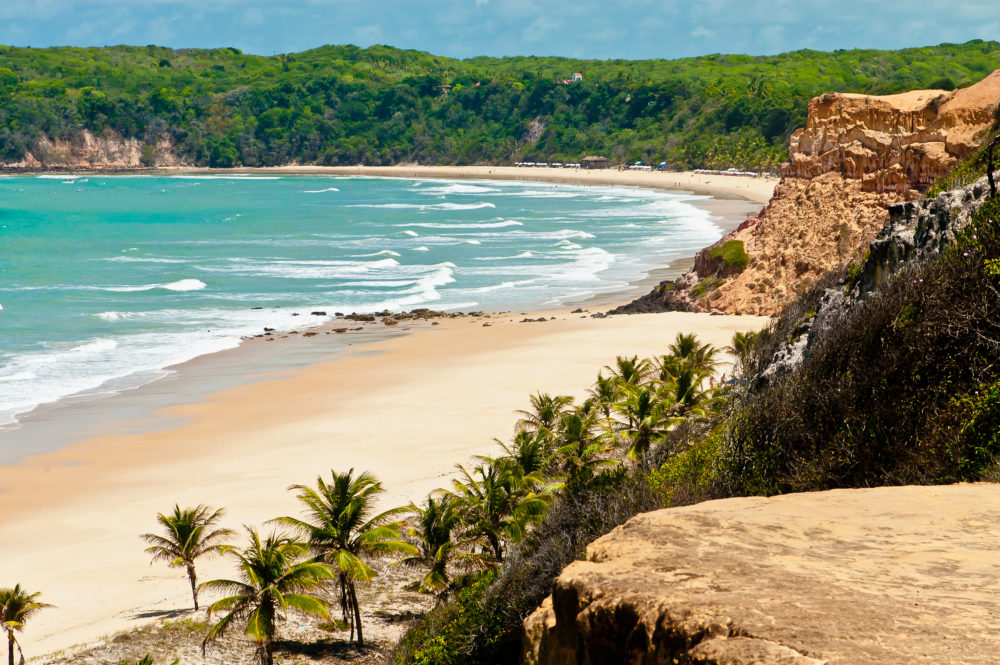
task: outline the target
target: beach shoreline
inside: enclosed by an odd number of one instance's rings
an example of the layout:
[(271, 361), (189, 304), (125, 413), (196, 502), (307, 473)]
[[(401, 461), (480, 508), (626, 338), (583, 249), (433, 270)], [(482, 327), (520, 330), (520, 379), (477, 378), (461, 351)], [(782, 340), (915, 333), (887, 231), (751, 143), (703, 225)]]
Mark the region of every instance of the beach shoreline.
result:
[[(758, 202), (767, 200), (776, 180), (686, 173), (543, 168), (402, 166), (398, 167), (332, 167), (286, 166), (231, 169), (213, 169), (182, 167), (155, 170), (151, 175), (267, 175), (394, 178), (407, 179), (457, 179), (534, 181), (578, 185), (639, 187), (691, 192), (696, 188), (676, 190), (673, 183), (681, 178), (688, 180), (699, 179), (700, 197), (685, 202), (710, 214), (710, 220), (725, 235), (759, 210)], [(105, 390), (103, 386), (45, 403), (18, 415), (18, 424), (0, 426), (0, 436), (6, 445), (0, 457), (0, 465), (14, 463), (26, 457), (50, 451), (77, 439), (124, 430), (164, 427), (164, 420), (142, 406), (144, 393), (161, 393), (163, 384), (178, 380), (176, 374), (198, 366), (200, 360), (221, 354), (240, 353), (241, 343), (160, 369), (160, 376), (123, 390)], [(562, 301), (566, 310), (579, 307), (613, 309), (643, 295), (663, 281), (677, 279), (692, 266), (694, 255), (677, 257), (618, 288)], [(264, 373), (275, 370), (272, 362), (263, 361), (239, 377), (230, 376), (228, 383), (199, 371), (201, 380), (209, 389), (197, 391), (192, 399), (204, 399), (211, 391), (251, 380), (261, 366)], [(386, 338), (400, 331), (380, 327), (364, 331), (364, 338)], [(321, 334), (342, 326), (344, 322), (332, 319), (318, 327)], [(552, 308), (520, 306), (522, 313), (539, 314)], [(71, 419), (85, 427), (61, 428), (60, 420)], [(310, 325), (297, 328), (295, 334), (318, 328)], [(95, 175), (116, 175), (111, 171), (91, 171)], [(752, 181), (752, 190), (735, 193)], [(350, 352), (347, 347), (330, 353)], [(70, 177), (80, 176), (80, 171), (72, 171)], [(118, 423), (109, 427), (100, 425), (108, 422)], [(363, 342), (351, 340), (348, 346)], [(134, 170), (120, 173), (134, 175)]]
[[(298, 508), (286, 488), (291, 483), (310, 483), (333, 468), (371, 470), (386, 484), (385, 505), (402, 505), (448, 483), (454, 463), (467, 463), (473, 455), (496, 453), (494, 438), (507, 439), (515, 420), (513, 410), (526, 407), (529, 394), (535, 391), (581, 396), (600, 368), (619, 354), (650, 356), (662, 352), (678, 332), (694, 332), (714, 346), (725, 346), (734, 332), (760, 328), (767, 318), (674, 313), (591, 318), (592, 306), (589, 312), (533, 312), (529, 317), (548, 319), (526, 323), (521, 313), (458, 317), (393, 327), (391, 339), (367, 340), (322, 362), (307, 362), (299, 366), (271, 366), (249, 377), (244, 366), (248, 353), (261, 353), (265, 358), (339, 336), (318, 335), (265, 343), (259, 340), (182, 364), (179, 372), (196, 381), (201, 367), (214, 374), (228, 367), (238, 377), (235, 383), (159, 411), (156, 425), (136, 432), (121, 428), (0, 468), (0, 562), (22, 583), (59, 608), (40, 614), (24, 634), (31, 654), (52, 652), (185, 609), (190, 599), (181, 574), (162, 565), (150, 566), (137, 535), (155, 528), (155, 514), (181, 505), (204, 503), (228, 508), (227, 525), (259, 524), (276, 515), (295, 514)], [(199, 569), (201, 580), (229, 574), (229, 563), (215, 559)], [(433, 177), (408, 171), (395, 177)], [(24, 542), (32, 543), (30, 559), (24, 556)], [(592, 182), (646, 187), (630, 182)], [(336, 320), (316, 332), (329, 332)]]

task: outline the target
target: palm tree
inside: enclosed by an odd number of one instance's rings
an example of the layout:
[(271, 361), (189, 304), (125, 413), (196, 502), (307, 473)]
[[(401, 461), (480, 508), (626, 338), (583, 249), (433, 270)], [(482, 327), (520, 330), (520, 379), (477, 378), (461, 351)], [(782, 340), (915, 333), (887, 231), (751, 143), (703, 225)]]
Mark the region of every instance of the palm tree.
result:
[(506, 454), (503, 459), (514, 465), (521, 478), (540, 476), (548, 467), (550, 463), (550, 457), (547, 453), (547, 447), (546, 439), (549, 432), (530, 432), (526, 430), (522, 430), (515, 433), (512, 443), (508, 446), (497, 439), (493, 439), (501, 446)]
[(735, 368), (740, 375), (744, 371), (749, 360), (751, 350), (756, 340), (757, 336), (756, 332), (751, 331), (749, 332), (735, 332), (732, 338), (731, 344), (724, 349), (733, 355), (735, 362)]
[(521, 410), (514, 412), (521, 416), (517, 424), (517, 429), (535, 432), (553, 432), (559, 421), (561, 416), (572, 403), (574, 398), (567, 396), (551, 396), (546, 393), (539, 392), (530, 396), (531, 410)]
[(420, 582), (421, 590), (436, 593), (442, 600), (453, 580), (448, 571), (449, 564), (455, 557), (478, 566), (487, 565), (480, 554), (460, 551), (467, 542), (457, 539), (455, 532), (459, 529), (462, 519), (458, 497), (448, 492), (444, 492), (437, 498), (432, 495), (428, 496), (423, 506), (410, 503), (410, 518), (407, 522), (407, 535), (416, 543), (419, 553), (406, 557), (398, 563), (405, 565), (418, 565), (428, 567), (428, 572)]
[[(471, 537), (478, 540), (491, 550), (497, 563), (503, 563), (504, 541), (519, 542), (523, 537), (528, 523), (543, 513), (550, 499), (548, 495), (540, 495), (530, 491), (524, 477), (520, 478), (512, 465), (488, 458), (481, 458), (483, 462), (470, 472), (461, 465), (457, 465), (465, 480), (453, 480), (461, 505), (462, 518)], [(536, 477), (531, 479), (532, 484), (540, 480)]]
[(629, 458), (640, 463), (654, 443), (662, 439), (673, 422), (668, 416), (667, 406), (654, 388), (647, 386), (627, 389), (625, 398), (614, 408), (626, 418), (626, 422), (619, 424), (616, 428), (622, 435), (628, 445), (626, 453)]
[[(19, 583), (12, 588), (6, 588), (0, 589), (0, 622), (7, 633), (9, 665), (14, 665), (14, 650), (16, 645), (20, 653), (20, 646), (17, 642), (14, 635), (15, 631), (21, 631), (27, 620), (42, 609), (53, 606), (36, 600), (40, 593), (29, 594), (22, 589)], [(23, 652), (20, 659), (23, 663)]]
[(173, 513), (168, 515), (158, 514), (157, 519), (163, 528), (164, 536), (148, 533), (141, 536), (150, 546), (145, 551), (153, 555), (152, 561), (163, 560), (173, 567), (185, 567), (189, 578), (195, 611), (199, 609), (195, 565), (195, 560), (203, 555), (219, 553), (224, 549), (225, 545), (223, 541), (234, 533), (230, 528), (213, 529), (214, 525), (222, 517), (224, 509), (214, 510), (204, 505), (182, 509), (176, 503)]
[(624, 356), (617, 356), (615, 366), (604, 366), (620, 386), (637, 386), (645, 382), (651, 370), (651, 366), (648, 359), (639, 360), (637, 356), (628, 357)]
[(355, 477), (353, 468), (342, 474), (332, 470), (330, 484), (318, 477), (315, 489), (302, 485), (292, 485), (288, 489), (298, 491), (297, 497), (306, 507), (307, 518), (303, 520), (291, 517), (276, 518), (305, 535), (319, 559), (332, 564), (337, 571), (341, 600), (341, 607), (344, 623), (350, 625), (352, 641), (356, 630), (358, 646), (364, 646), (360, 607), (355, 582), (370, 582), (377, 574), (361, 557), (396, 553), (417, 554), (418, 550), (411, 544), (399, 539), (400, 523), (392, 518), (408, 509), (404, 507), (389, 510), (372, 516), (376, 496), (383, 491), (382, 484), (371, 474), (365, 471)]
[(282, 619), (289, 609), (324, 618), (329, 618), (329, 610), (325, 601), (309, 593), (337, 574), (328, 564), (311, 560), (302, 560), (308, 550), (307, 544), (284, 535), (273, 533), (262, 542), (257, 532), (246, 526), (251, 544), (241, 552), (226, 546), (225, 551), (235, 556), (238, 561), (240, 580), (217, 579), (203, 583), (199, 588), (218, 591), (229, 595), (215, 601), (208, 607), (209, 619), (213, 613), (226, 613), (209, 630), (203, 642), (203, 650), (207, 642), (223, 634), (235, 622), (245, 625), (244, 632), (257, 644), (256, 651), (260, 665), (273, 665), (273, 643), (277, 630), (277, 622)]
[(591, 477), (595, 467), (615, 464), (612, 460), (604, 459), (603, 455), (608, 450), (602, 435), (595, 435), (594, 430), (596, 426), (593, 412), (586, 414), (575, 413), (564, 416), (559, 441), (558, 455), (561, 469), (567, 474), (569, 487), (576, 487)]
[(710, 407), (714, 400), (713, 395), (715, 388), (703, 389), (705, 379), (710, 376), (710, 371), (697, 368), (686, 361), (680, 361), (673, 369), (672, 373), (661, 386), (660, 393), (671, 413), (676, 416), (702, 415), (706, 412), (705, 407)]
[(678, 359), (685, 360), (698, 369), (705, 370), (713, 370), (717, 363), (714, 358), (718, 350), (707, 343), (700, 343), (695, 334), (678, 333), (674, 343), (670, 344), (668, 348), (671, 355)]
[(619, 386), (614, 376), (605, 378), (600, 372), (592, 388), (588, 390), (588, 394), (595, 404), (601, 411), (606, 419), (610, 418), (612, 405), (617, 401), (620, 393)]

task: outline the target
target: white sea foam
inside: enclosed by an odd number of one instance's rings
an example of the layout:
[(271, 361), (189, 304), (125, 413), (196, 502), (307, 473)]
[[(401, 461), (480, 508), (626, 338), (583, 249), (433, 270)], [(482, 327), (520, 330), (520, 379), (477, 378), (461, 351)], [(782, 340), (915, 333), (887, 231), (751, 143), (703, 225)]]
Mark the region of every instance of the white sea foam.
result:
[(399, 262), (392, 258), (386, 258), (373, 261), (348, 261), (342, 260), (320, 261), (273, 260), (251, 259), (230, 259), (220, 264), (209, 266), (195, 266), (200, 270), (208, 272), (226, 273), (244, 276), (261, 276), (294, 279), (335, 279), (347, 277), (354, 277), (359, 274), (388, 269), (398, 266)]
[(421, 190), (420, 194), (431, 195), (455, 195), (495, 193), (503, 191), (495, 188), (456, 183), (443, 186), (433, 187), (428, 187)]
[(557, 198), (561, 199), (576, 198), (586, 195), (586, 192), (557, 189), (530, 189), (516, 191), (504, 192), (504, 196), (513, 196), (533, 198)]
[(391, 209), (410, 209), (428, 211), (432, 210), (443, 211), (449, 211), (472, 210), (488, 208), (495, 208), (496, 204), (489, 202), (481, 202), (465, 204), (445, 202), (446, 203), (426, 204), (396, 203), (370, 204), (355, 204), (345, 207), (358, 208)]
[(416, 232), (411, 230), (406, 230), (402, 232), (402, 233), (412, 237), (416, 237), (420, 235)]
[(317, 190), (304, 190), (303, 193), (314, 194), (330, 192), (339, 192), (341, 189), (334, 187), (328, 187), (328, 188)]
[(177, 264), (188, 263), (188, 260), (151, 257), (123, 256), (117, 256), (99, 259), (100, 261), (134, 263), (150, 263), (173, 264)]
[(94, 315), (98, 318), (110, 322), (126, 319), (131, 317), (131, 313), (125, 312), (107, 311)]
[(411, 252), (412, 251), (417, 251), (424, 252), (429, 251), (429, 248), (425, 246), (420, 246), (418, 247), (412, 248)]
[(280, 180), (281, 176), (259, 176), (243, 174), (229, 174), (225, 175), (177, 175), (167, 176), (173, 179), (190, 180), (244, 180), (249, 181), (272, 180)]
[(37, 374), (31, 371), (23, 371), (7, 375), (0, 375), (0, 382), (9, 382), (30, 380), (36, 378)]
[(485, 257), (478, 257), (474, 260), (483, 261), (501, 261), (521, 259), (534, 258), (535, 254), (530, 251), (526, 251), (519, 254), (511, 256)]
[(150, 284), (138, 286), (93, 287), (98, 290), (114, 292), (140, 292), (160, 289), (177, 292), (183, 292), (207, 289), (207, 284), (197, 279), (183, 279), (178, 281), (162, 284)]
[(397, 252), (390, 250), (382, 250), (377, 252), (365, 254), (353, 255), (349, 255), (353, 258), (367, 258), (381, 256), (387, 256), (398, 257), (402, 255)]
[(410, 222), (403, 224), (398, 224), (395, 226), (405, 226), (439, 229), (483, 229), (500, 228), (518, 226), (524, 226), (522, 222), (511, 220), (504, 220), (506, 221), (494, 222), (460, 223), (434, 223)]

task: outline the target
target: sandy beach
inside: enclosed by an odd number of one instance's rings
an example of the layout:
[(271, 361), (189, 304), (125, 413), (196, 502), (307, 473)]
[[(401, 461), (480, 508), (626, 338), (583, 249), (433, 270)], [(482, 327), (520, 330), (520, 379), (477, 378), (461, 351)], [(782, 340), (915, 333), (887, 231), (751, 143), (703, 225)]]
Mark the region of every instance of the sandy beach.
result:
[[(448, 485), (454, 463), (467, 463), (473, 455), (497, 452), (493, 437), (508, 440), (516, 418), (512, 411), (527, 406), (529, 393), (536, 391), (581, 396), (601, 368), (620, 354), (648, 356), (663, 352), (678, 332), (694, 332), (717, 347), (728, 344), (734, 332), (760, 328), (765, 318), (671, 313), (596, 319), (563, 310), (544, 323), (522, 323), (519, 313), (445, 319), (440, 325), (412, 324), (413, 334), (362, 346), (332, 361), (274, 373), (167, 410), (170, 425), (156, 430), (95, 437), (0, 469), (0, 566), (15, 580), (56, 606), (35, 617), (22, 639), (28, 657), (89, 641), (144, 621), (161, 619), (188, 607), (191, 597), (183, 573), (160, 564), (151, 567), (138, 534), (155, 529), (155, 513), (169, 511), (175, 502), (226, 507), (226, 526), (257, 525), (272, 517), (297, 513), (297, 504), (286, 488), (290, 483), (313, 483), (318, 475), (350, 468), (373, 471), (386, 485), (385, 506), (418, 501), (435, 488)], [(633, 172), (594, 172), (592, 183), (651, 186), (766, 201), (775, 181), (735, 177)], [(579, 183), (591, 172), (487, 167), (455, 169), (430, 167), (323, 169), (288, 167), (281, 172), (431, 177), (517, 178)], [(199, 565), (202, 580), (231, 573), (228, 563), (216, 560)], [(237, 373), (247, 347), (219, 354)], [(286, 343), (317, 345), (336, 338), (321, 336)]]
[(514, 180), (575, 184), (633, 186), (677, 190), (710, 195), (717, 198), (743, 198), (762, 205), (768, 202), (778, 181), (775, 177), (754, 177), (700, 174), (689, 171), (619, 171), (615, 169), (589, 170), (574, 168), (492, 166), (354, 166), (350, 167), (292, 166), (227, 169), (201, 169), (185, 167), (164, 170), (179, 173), (230, 173), (369, 176), (378, 177)]

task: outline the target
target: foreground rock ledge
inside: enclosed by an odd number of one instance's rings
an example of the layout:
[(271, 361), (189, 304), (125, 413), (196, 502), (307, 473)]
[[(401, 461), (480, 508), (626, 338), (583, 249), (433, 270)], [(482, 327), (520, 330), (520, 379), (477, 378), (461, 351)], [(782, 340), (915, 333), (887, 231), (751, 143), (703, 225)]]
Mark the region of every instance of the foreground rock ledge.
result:
[(742, 664), (899, 663), (995, 663), (1000, 652), (1000, 484), (841, 490), (763, 498), (728, 499), (640, 515), (588, 546), (587, 560), (571, 563), (557, 579), (551, 596), (527, 619), (524, 661), (532, 665), (694, 663)]

